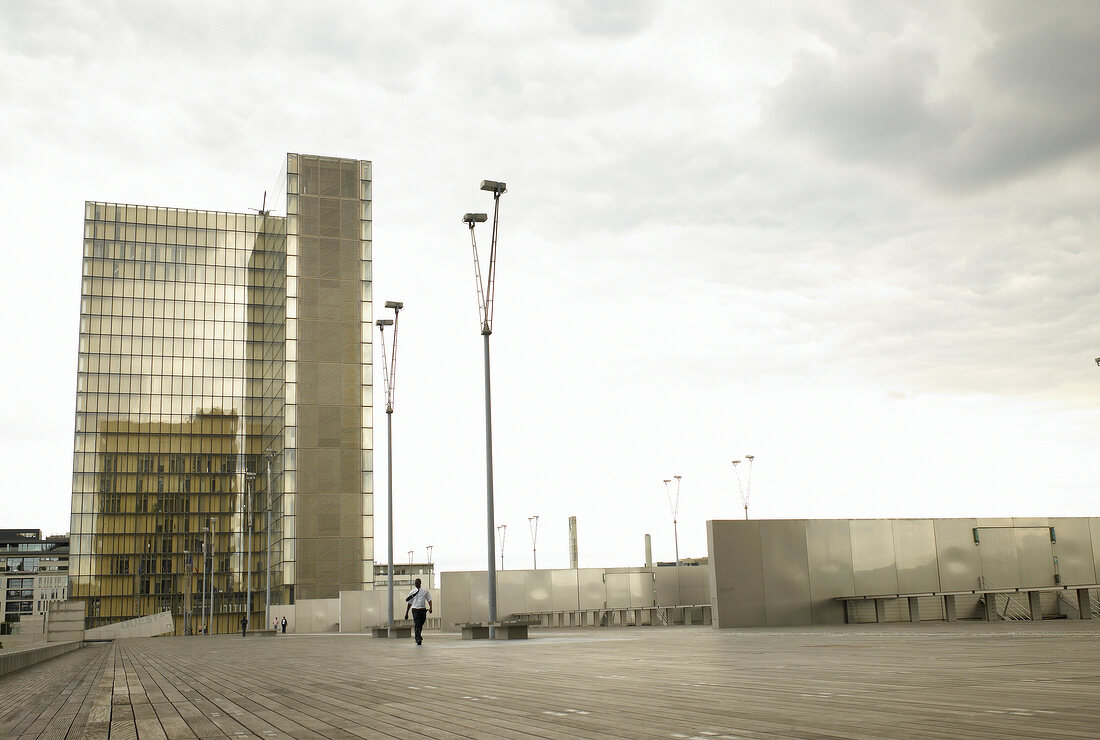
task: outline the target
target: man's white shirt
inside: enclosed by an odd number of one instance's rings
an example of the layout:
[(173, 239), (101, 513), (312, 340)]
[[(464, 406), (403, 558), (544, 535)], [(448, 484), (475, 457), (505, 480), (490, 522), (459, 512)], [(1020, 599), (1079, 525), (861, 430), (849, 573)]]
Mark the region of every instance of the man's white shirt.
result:
[(429, 591), (426, 588), (414, 589), (409, 592), (413, 597), (410, 603), (410, 607), (413, 609), (428, 609), (428, 602), (431, 601), (431, 596)]

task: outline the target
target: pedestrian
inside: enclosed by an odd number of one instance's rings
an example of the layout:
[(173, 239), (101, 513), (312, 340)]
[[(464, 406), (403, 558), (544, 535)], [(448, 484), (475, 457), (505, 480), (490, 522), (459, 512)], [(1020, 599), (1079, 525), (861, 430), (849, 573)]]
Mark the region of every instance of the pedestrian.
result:
[(281, 620), (281, 624), (282, 632), (284, 635), (286, 632), (288, 622), (285, 616), (283, 616)]
[(247, 615), (241, 618), (240, 623), (242, 637), (246, 637), (246, 634), (248, 623)]
[(275, 633), (278, 634), (279, 622), (279, 620), (277, 616), (273, 618), (272, 626)]
[(427, 614), (432, 612), (432, 602), (430, 592), (421, 587), (421, 579), (417, 578), (414, 583), (415, 587), (406, 598), (407, 605), (405, 619), (408, 620), (410, 609), (413, 613), (414, 625), (414, 637), (417, 645), (422, 645), (422, 630), (425, 623)]

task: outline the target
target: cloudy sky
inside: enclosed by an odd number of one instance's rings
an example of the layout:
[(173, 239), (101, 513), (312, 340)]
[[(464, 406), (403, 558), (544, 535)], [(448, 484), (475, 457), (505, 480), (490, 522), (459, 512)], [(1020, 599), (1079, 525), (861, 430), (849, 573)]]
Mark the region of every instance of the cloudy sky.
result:
[[(241, 211), (260, 205), (288, 150), (373, 160), (375, 298), (404, 300), (395, 421), (395, 547), (399, 561), (431, 544), (443, 569), (485, 567), (481, 340), (464, 212), (492, 206), (478, 181), (504, 179), (493, 364), (497, 522), (507, 524), (506, 567), (531, 563), (527, 516), (539, 514), (539, 565), (567, 567), (567, 516), (578, 516), (582, 566), (639, 564), (648, 531), (658, 558), (672, 558), (672, 527), (662, 479), (681, 474), (680, 553), (706, 554), (705, 520), (742, 515), (731, 459), (756, 454), (750, 505), (752, 517), (1098, 515), (1100, 428), (1100, 255), (1100, 6), (1093, 2), (821, 2), (101, 3), (0, 0), (0, 304), (4, 360), (0, 367), (0, 526), (67, 531), (84, 199)], [(384, 492), (384, 427), (378, 427), (376, 488)], [(379, 496), (377, 528), (384, 537), (384, 502)]]

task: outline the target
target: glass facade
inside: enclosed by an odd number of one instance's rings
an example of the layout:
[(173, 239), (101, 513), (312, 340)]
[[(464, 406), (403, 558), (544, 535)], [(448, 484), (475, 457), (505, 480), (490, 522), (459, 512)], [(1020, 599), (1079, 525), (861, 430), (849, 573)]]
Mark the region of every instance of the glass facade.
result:
[[(90, 202), (86, 204), (73, 476), (71, 595), (87, 601), (86, 626), (94, 627), (170, 609), (179, 634), (197, 631), (209, 622), (213, 632), (233, 631), (243, 614), (251, 576), (251, 624), (263, 623), (269, 546), (272, 604), (293, 603), (296, 597), (336, 596), (339, 589), (367, 588), (373, 579), (352, 583), (309, 561), (320, 550), (354, 553), (357, 564), (371, 555), (370, 528), (362, 522), (370, 510), (370, 332), (355, 337), (357, 416), (366, 427), (356, 426), (358, 468), (354, 488), (336, 490), (302, 479), (300, 403), (305, 391), (300, 373), (301, 344), (313, 341), (317, 327), (301, 322), (301, 263), (312, 257), (300, 242), (300, 162), (312, 160), (354, 172), (357, 213), (369, 217), (369, 162), (290, 155), (286, 159), (287, 217), (268, 212), (247, 214)], [(353, 540), (327, 531), (317, 535), (300, 521), (315, 514), (313, 500), (352, 494), (360, 506), (350, 514), (358, 534)], [(350, 270), (365, 304), (354, 308), (369, 319), (369, 227), (356, 222), (356, 265)], [(322, 296), (317, 304), (330, 313), (339, 309)], [(213, 600), (213, 622), (202, 615)]]

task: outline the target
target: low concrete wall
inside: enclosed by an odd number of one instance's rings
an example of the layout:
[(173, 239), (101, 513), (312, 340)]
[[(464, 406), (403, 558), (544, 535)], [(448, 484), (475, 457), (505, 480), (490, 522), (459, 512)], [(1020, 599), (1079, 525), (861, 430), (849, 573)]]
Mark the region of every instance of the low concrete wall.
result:
[[(387, 599), (388, 589), (384, 587), (369, 591), (341, 591), (339, 599), (339, 631), (345, 633), (359, 633), (369, 631), (373, 627), (386, 625), (388, 621)], [(406, 606), (405, 598), (412, 589), (405, 586), (394, 585), (394, 619), (399, 620), (404, 617)], [(429, 589), (432, 599), (433, 617), (439, 616), (442, 612), (443, 595), (441, 589)]]
[(48, 607), (47, 620), (46, 641), (50, 643), (59, 642), (81, 642), (84, 638), (84, 625), (85, 605), (83, 601), (70, 600), (62, 602), (51, 602)]
[(31, 647), (16, 651), (0, 650), (0, 676), (28, 667), (78, 649), (84, 645), (81, 641), (76, 642), (56, 643)]
[(149, 637), (174, 633), (174, 623), (171, 611), (165, 611), (157, 614), (145, 616), (113, 624), (86, 630), (84, 634), (84, 640), (103, 640), (127, 638)]
[(340, 625), (340, 598), (330, 599), (298, 599), (293, 607), (287, 607), (288, 632), (305, 633), (315, 633), (338, 632)]
[[(710, 604), (709, 569), (705, 566), (682, 565), (678, 570), (675, 566), (656, 566), (652, 568), (606, 568), (518, 570), (496, 571), (497, 615), (501, 619), (511, 614), (678, 605), (679, 604)], [(485, 621), (488, 617), (488, 580), (486, 571), (441, 572), (440, 582), (447, 597), (439, 614), (443, 630), (456, 630), (455, 623)], [(702, 621), (702, 608), (692, 615), (693, 620)]]

